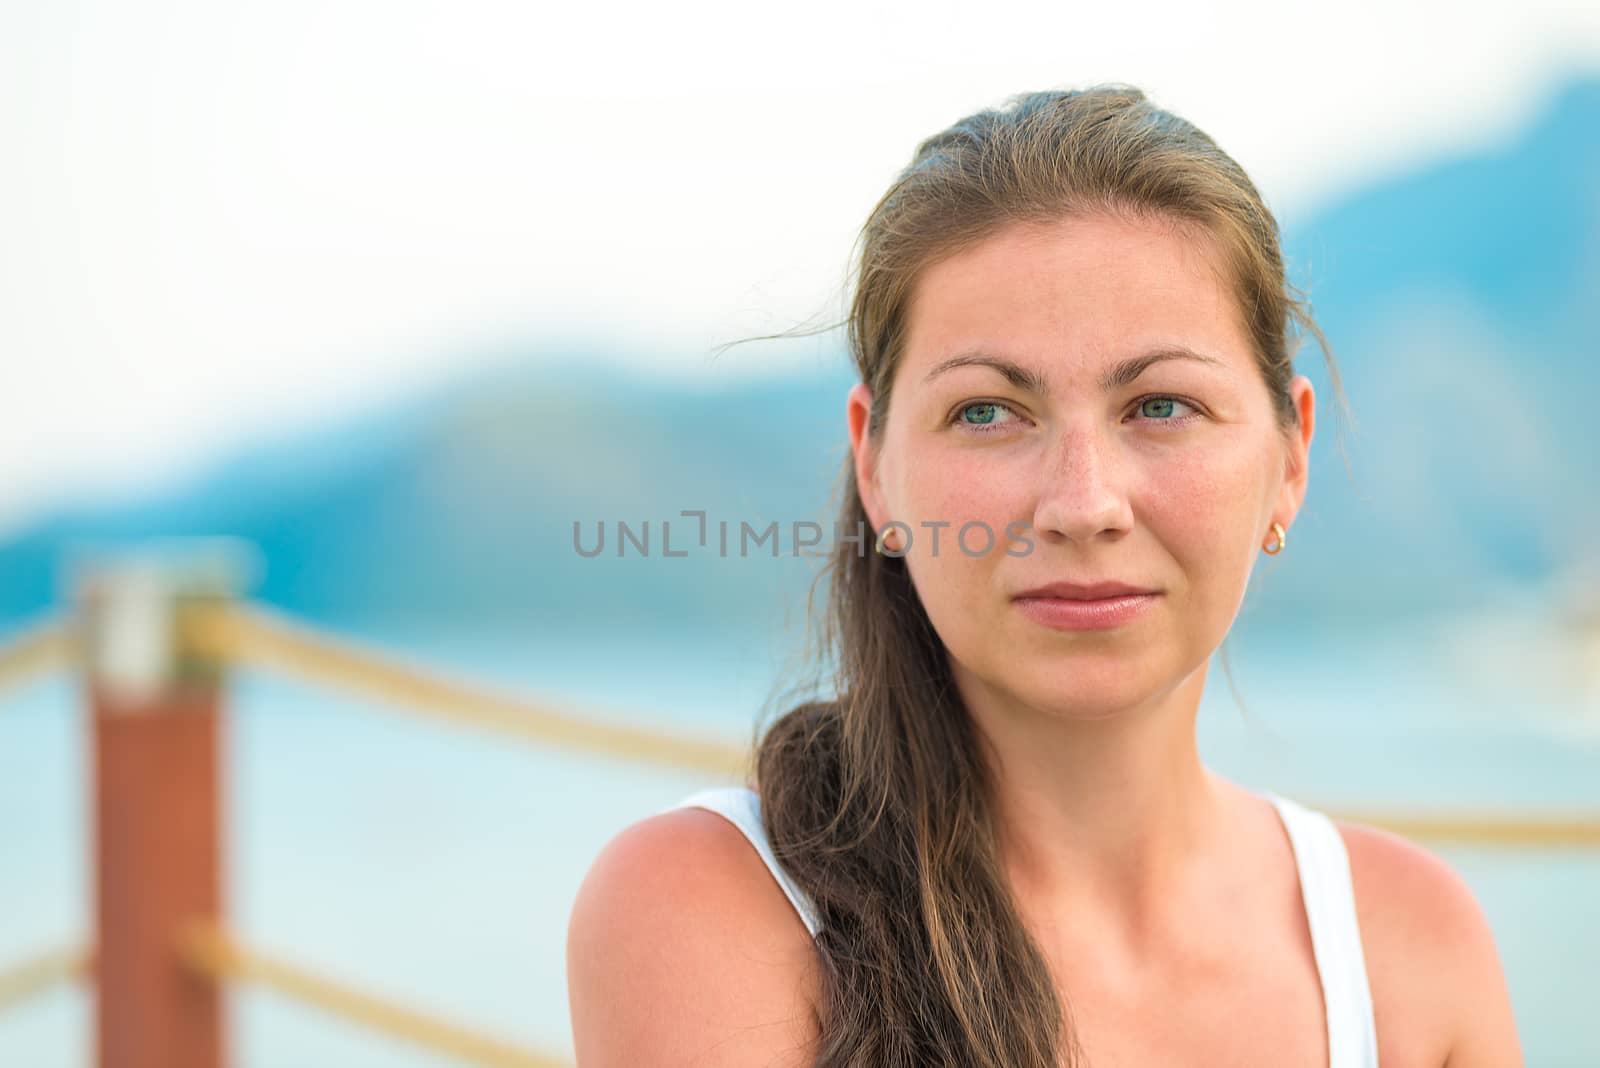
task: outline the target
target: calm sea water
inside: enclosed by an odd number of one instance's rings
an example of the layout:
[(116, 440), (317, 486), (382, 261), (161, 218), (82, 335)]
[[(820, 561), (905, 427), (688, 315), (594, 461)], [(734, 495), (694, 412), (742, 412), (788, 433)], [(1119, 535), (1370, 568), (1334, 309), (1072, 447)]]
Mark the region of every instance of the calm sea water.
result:
[[(522, 744), (421, 718), (307, 682), (249, 668), (232, 678), (224, 758), (229, 775), (227, 896), (231, 924), (247, 942), (332, 975), (554, 1054), (570, 1057), (564, 966), (565, 920), (585, 869), (606, 840), (627, 824), (715, 780)], [(1237, 706), (1219, 661), (1213, 660), (1199, 728), (1207, 763), (1238, 781), (1330, 808), (1437, 807), (1600, 812), (1600, 698), (1574, 687), (1574, 655), (1536, 630), (1365, 628), (1359, 632), (1253, 631), (1241, 620), (1226, 648), (1247, 714)], [(396, 629), (362, 636), (420, 663), (507, 689), (595, 705), (618, 717), (744, 740), (794, 642), (780, 634), (568, 633), (518, 636)], [(83, 718), (76, 681), (49, 677), (0, 696), (0, 966), (41, 949), (82, 942), (89, 931)], [(1594, 991), (1600, 988), (1600, 851), (1436, 848), (1470, 881), (1495, 927), (1530, 1065), (1600, 1065), (1600, 1029), (1593, 1028)], [(230, 995), (232, 1063), (240, 1068), (445, 1066), (453, 1062), (377, 1036), (266, 991), (243, 988)], [(0, 1014), (0, 1066), (76, 1068), (90, 1064), (92, 995), (68, 985)]]

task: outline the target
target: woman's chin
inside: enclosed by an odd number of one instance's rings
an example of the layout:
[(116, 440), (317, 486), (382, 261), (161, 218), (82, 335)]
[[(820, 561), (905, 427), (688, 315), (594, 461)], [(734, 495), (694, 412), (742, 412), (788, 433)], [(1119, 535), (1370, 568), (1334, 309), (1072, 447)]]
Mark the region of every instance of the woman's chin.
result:
[(1115, 718), (1155, 696), (1158, 686), (1140, 684), (1129, 676), (1128, 663), (1124, 659), (1108, 671), (1090, 670), (1066, 673), (1057, 667), (1036, 676), (1018, 678), (1015, 672), (1002, 681), (1002, 688), (1011, 691), (1019, 702), (1043, 715), (1066, 720), (1087, 721)]

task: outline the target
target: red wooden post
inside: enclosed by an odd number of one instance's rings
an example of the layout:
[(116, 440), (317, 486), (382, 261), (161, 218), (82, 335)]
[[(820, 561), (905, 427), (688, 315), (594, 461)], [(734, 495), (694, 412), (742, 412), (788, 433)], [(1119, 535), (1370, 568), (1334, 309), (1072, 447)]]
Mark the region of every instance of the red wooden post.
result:
[(90, 778), (95, 894), (96, 1047), (98, 1068), (222, 1068), (225, 1060), (225, 992), (184, 965), (177, 945), (184, 926), (194, 920), (222, 921), (223, 830), (219, 765), (223, 735), (221, 663), (185, 648), (185, 623), (198, 607), (209, 606), (228, 594), (223, 576), (144, 561), (95, 566), (78, 584), (85, 645), (86, 689), (92, 741)]

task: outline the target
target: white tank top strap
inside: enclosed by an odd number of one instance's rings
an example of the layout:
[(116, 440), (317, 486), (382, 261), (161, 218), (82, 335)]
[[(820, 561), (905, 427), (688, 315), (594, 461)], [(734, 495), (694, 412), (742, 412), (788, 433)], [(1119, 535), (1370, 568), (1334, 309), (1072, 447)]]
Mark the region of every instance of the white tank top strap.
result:
[(1301, 890), (1324, 996), (1330, 1053), (1329, 1068), (1375, 1068), (1378, 1064), (1374, 1014), (1361, 940), (1348, 855), (1340, 832), (1328, 816), (1268, 790), (1262, 792), (1275, 805), (1290, 837), (1298, 868)]
[(752, 844), (814, 938), (820, 932), (820, 922), (813, 904), (806, 893), (794, 882), (775, 857), (761, 821), (759, 794), (743, 785), (702, 789), (661, 811), (685, 807), (699, 807), (718, 813), (734, 824)]

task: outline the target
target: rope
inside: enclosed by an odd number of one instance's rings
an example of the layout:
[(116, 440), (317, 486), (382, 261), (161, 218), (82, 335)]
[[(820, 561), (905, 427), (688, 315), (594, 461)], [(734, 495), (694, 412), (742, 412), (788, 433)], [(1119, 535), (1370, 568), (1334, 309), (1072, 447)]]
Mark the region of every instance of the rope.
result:
[(47, 952), (0, 972), (0, 1012), (32, 996), (41, 993), (61, 982), (83, 978), (87, 975), (90, 965), (90, 955), (80, 948)]
[(187, 965), (213, 981), (253, 981), (335, 1015), (364, 1025), (373, 1029), (487, 1068), (567, 1068), (566, 1062), (517, 1047), (316, 975), (309, 970), (246, 948), (225, 931), (206, 922), (191, 927), (179, 946)]
[(562, 711), (548, 705), (492, 693), (472, 685), (450, 681), (407, 665), (393, 658), (326, 635), (255, 607), (217, 607), (196, 613), (193, 628), (187, 636), (198, 651), (252, 661), (381, 697), (434, 719), (496, 731), (526, 741), (571, 747), (610, 757), (628, 758), (725, 776), (743, 777), (750, 754), (747, 749), (718, 741), (656, 732)]
[[(255, 607), (237, 606), (213, 608), (197, 616), (192, 640), (205, 652), (249, 660), (382, 697), (433, 719), (497, 731), (532, 743), (565, 745), (604, 755), (742, 777), (750, 754), (745, 750), (714, 741), (657, 733), (564, 712), (524, 700), (489, 693), (470, 685), (446, 680)], [(1412, 838), (1474, 845), (1600, 848), (1600, 819), (1589, 817), (1515, 817), (1327, 812), (1332, 818), (1369, 824)]]
[(57, 619), (47, 619), (29, 627), (0, 646), (0, 691), (18, 686), (36, 674), (64, 666), (72, 660), (76, 651), (75, 636), (63, 622)]
[[(236, 605), (195, 610), (186, 623), (185, 644), (198, 653), (264, 664), (387, 699), (409, 710), (435, 720), (494, 731), (531, 743), (563, 745), (610, 757), (623, 758), (742, 778), (748, 768), (749, 750), (719, 741), (667, 734), (565, 712), (544, 704), (488, 692), (470, 684), (450, 681), (253, 606)], [(1519, 817), (1385, 814), (1327, 811), (1332, 818), (1377, 826), (1410, 838), (1490, 847), (1511, 846), (1600, 848), (1600, 819), (1589, 817)], [(0, 649), (0, 692), (39, 672), (74, 662), (77, 636), (60, 620), (48, 619), (21, 633)]]
[(1480, 846), (1600, 848), (1600, 819), (1578, 817), (1564, 818), (1560, 817), (1442, 816), (1328, 812), (1331, 819), (1376, 826), (1408, 838)]

